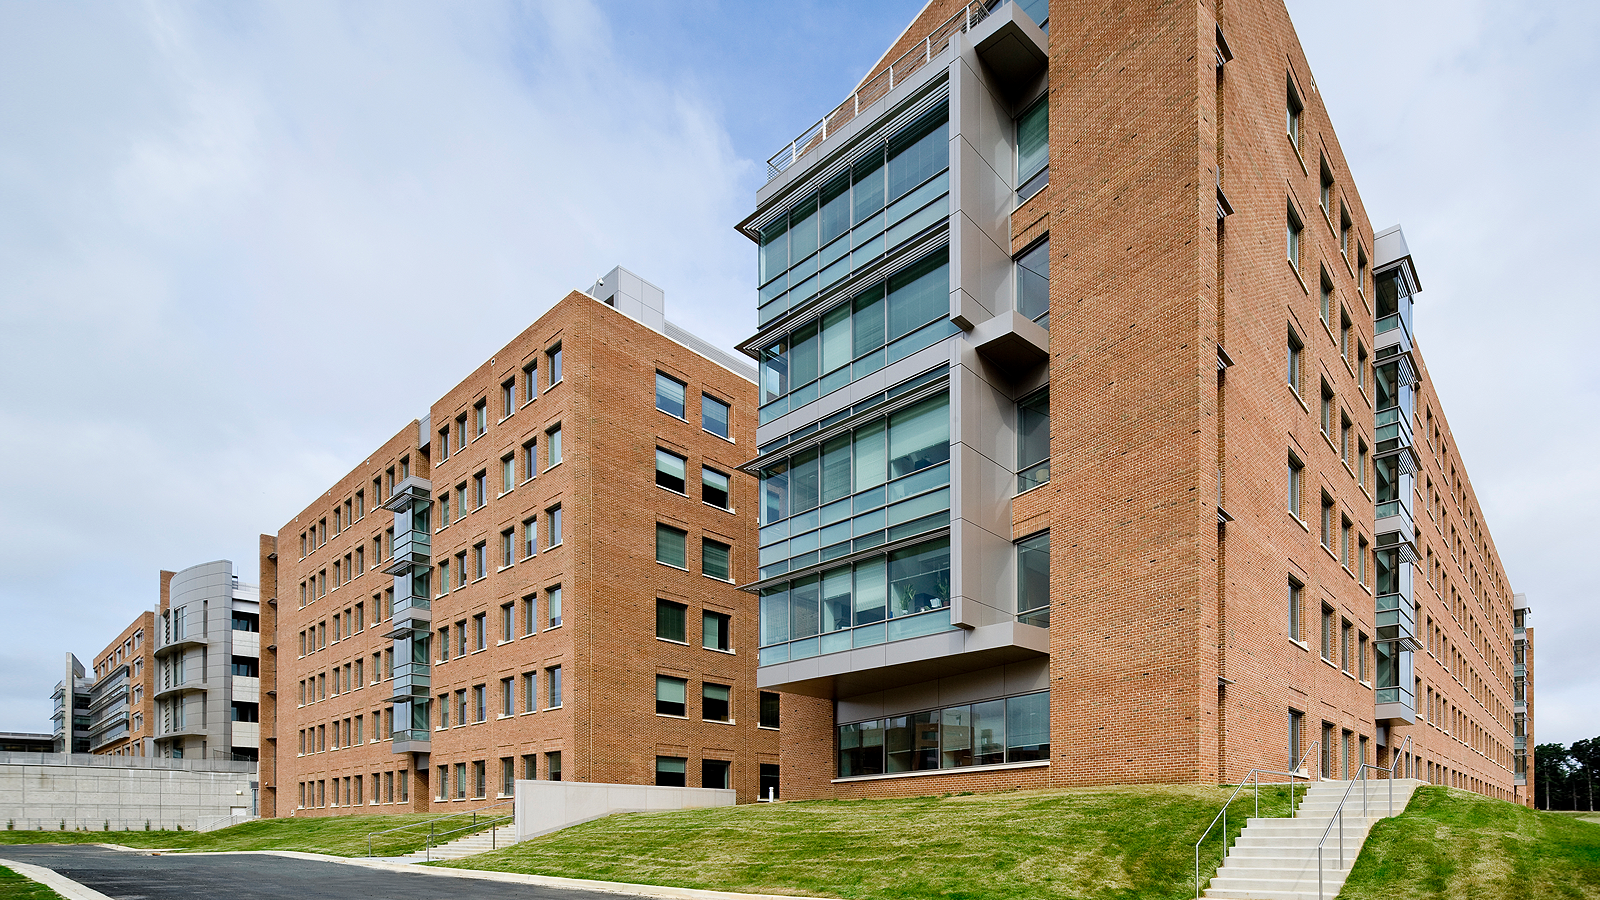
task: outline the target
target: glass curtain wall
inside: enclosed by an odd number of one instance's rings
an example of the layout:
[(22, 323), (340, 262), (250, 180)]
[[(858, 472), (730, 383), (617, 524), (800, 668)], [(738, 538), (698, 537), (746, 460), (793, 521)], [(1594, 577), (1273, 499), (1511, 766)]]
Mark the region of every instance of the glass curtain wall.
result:
[(1048, 760), (1050, 752), (1049, 691), (1028, 694), (838, 726), (838, 778)]

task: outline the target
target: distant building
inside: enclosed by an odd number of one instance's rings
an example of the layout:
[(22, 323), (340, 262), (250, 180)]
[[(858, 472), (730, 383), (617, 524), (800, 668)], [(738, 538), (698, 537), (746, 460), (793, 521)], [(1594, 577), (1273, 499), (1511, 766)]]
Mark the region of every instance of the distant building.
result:
[(151, 727), (153, 723), (155, 671), (154, 645), (150, 637), (155, 633), (153, 612), (142, 613), (95, 657), (93, 665), (94, 682), (91, 688), (91, 735), (89, 751), (96, 754), (123, 756), (155, 756)]
[(230, 561), (221, 560), (193, 566), (178, 572), (162, 572), (161, 597), (153, 622), (156, 634), (152, 653), (155, 668), (154, 703), (153, 756), (255, 761), (259, 754), (260, 648), (257, 586), (239, 582)]
[(69, 652), (65, 657), (64, 677), (55, 687), (51, 695), (54, 708), (52, 719), (54, 726), (53, 753), (89, 753), (91, 740), (91, 695), (92, 681), (85, 668), (75, 655)]

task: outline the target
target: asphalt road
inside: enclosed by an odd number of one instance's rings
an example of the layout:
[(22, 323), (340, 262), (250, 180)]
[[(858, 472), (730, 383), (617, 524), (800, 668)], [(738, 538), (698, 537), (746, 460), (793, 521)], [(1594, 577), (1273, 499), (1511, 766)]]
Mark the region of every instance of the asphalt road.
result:
[(325, 898), (358, 898), (362, 900), (438, 900), (442, 897), (469, 895), (476, 900), (614, 900), (625, 895), (454, 878), (260, 854), (195, 855), (175, 854), (151, 856), (80, 845), (0, 845), (0, 858), (41, 866), (117, 900), (271, 900)]

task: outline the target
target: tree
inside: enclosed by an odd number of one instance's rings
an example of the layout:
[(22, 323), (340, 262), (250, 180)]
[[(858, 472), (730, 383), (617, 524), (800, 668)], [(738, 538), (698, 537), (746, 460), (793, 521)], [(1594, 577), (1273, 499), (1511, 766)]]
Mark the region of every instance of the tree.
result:
[(1534, 756), (1536, 763), (1536, 785), (1542, 790), (1544, 798), (1542, 808), (1548, 810), (1554, 808), (1568, 808), (1562, 804), (1569, 802), (1568, 782), (1573, 763), (1566, 747), (1559, 743), (1546, 743), (1535, 746)]
[[(1600, 768), (1600, 737), (1574, 741), (1568, 752), (1579, 771), (1574, 773), (1581, 781), (1587, 810), (1594, 811), (1593, 783), (1595, 774)], [(1573, 808), (1578, 808), (1578, 803), (1574, 801)]]

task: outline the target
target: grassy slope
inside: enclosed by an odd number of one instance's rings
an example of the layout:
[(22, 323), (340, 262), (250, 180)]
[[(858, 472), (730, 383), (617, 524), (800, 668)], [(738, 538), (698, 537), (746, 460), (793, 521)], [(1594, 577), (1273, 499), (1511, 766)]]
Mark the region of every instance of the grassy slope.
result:
[[(447, 866), (723, 890), (862, 898), (958, 898), (965, 900), (1068, 898), (1177, 898), (1193, 896), (1193, 843), (1227, 798), (1227, 789), (1191, 786), (1142, 786), (903, 799), (760, 804), (710, 810), (613, 816)], [(1262, 812), (1286, 813), (1287, 789), (1262, 788)], [(1236, 835), (1254, 806), (1248, 792), (1231, 809), (1229, 828)], [(1218, 862), (1212, 840), (1201, 863), (1207, 878)]]
[(0, 867), (0, 900), (62, 900), (59, 894), (44, 886), (22, 876), (8, 868)]
[(1425, 786), (1418, 790), (1403, 816), (1376, 824), (1340, 896), (1349, 900), (1408, 900), (1432, 897), (1444, 900), (1522, 900), (1526, 898), (1600, 898), (1600, 826), (1568, 816), (1547, 813), (1457, 790)]
[[(434, 815), (407, 815), (403, 816), (351, 816), (266, 819), (205, 833), (165, 831), (60, 832), (56, 831), (0, 831), (0, 845), (24, 843), (111, 843), (140, 848), (182, 849), (200, 851), (253, 850), (290, 850), (348, 856), (367, 856), (367, 835), (372, 832), (439, 818)], [(376, 837), (372, 843), (375, 855), (400, 855), (422, 847), (427, 828)], [(461, 827), (459, 823), (443, 827)]]

